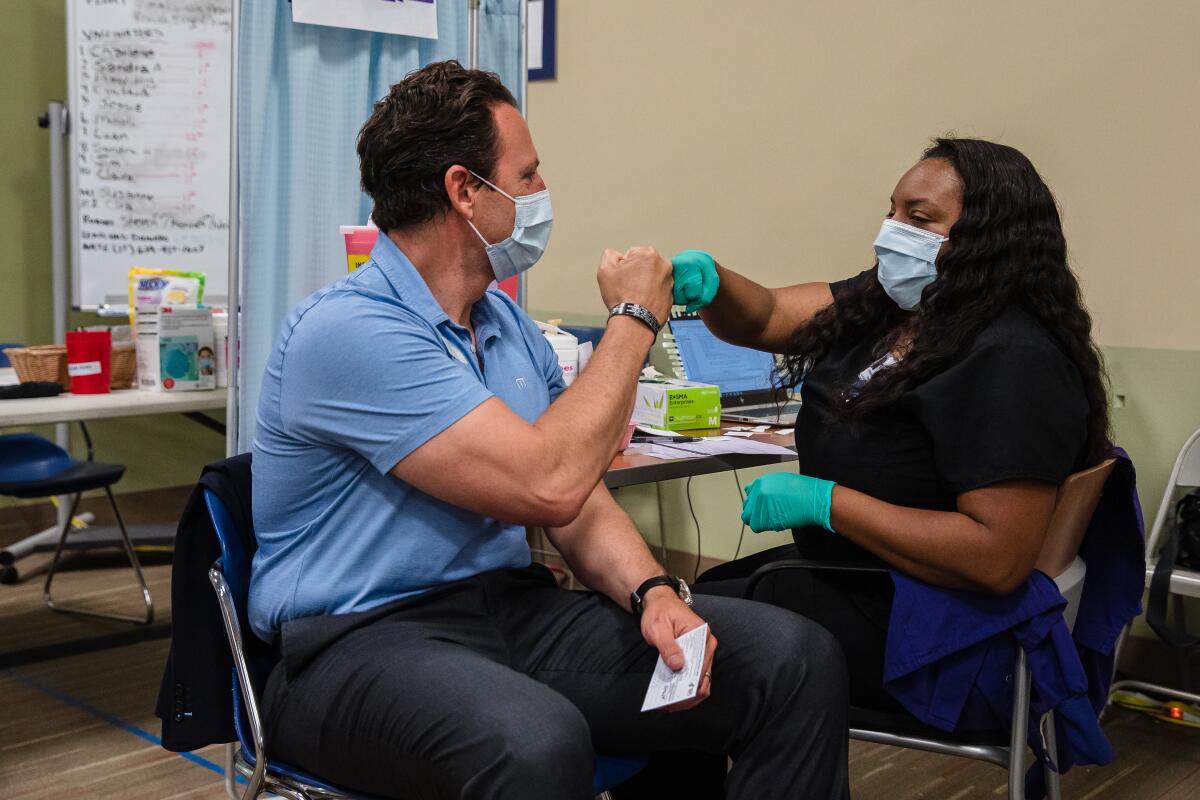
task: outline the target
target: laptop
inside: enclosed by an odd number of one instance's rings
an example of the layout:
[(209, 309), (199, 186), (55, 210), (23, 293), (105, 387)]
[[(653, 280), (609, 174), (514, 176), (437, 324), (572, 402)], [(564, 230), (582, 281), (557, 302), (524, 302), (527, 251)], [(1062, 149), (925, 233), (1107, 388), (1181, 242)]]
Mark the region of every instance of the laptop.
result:
[(791, 397), (781, 404), (777, 399), (777, 392), (773, 379), (776, 359), (772, 354), (730, 344), (716, 337), (699, 317), (680, 316), (668, 322), (684, 379), (717, 385), (720, 390), (722, 419), (754, 424), (768, 424), (787, 427), (795, 425), (800, 406), (799, 398)]

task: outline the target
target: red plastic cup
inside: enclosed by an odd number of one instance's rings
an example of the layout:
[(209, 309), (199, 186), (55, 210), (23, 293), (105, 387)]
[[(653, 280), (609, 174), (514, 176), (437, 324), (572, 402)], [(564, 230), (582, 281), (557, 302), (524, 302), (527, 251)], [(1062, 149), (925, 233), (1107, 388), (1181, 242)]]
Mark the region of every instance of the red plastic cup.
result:
[(110, 389), (111, 361), (112, 344), (111, 331), (98, 331), (66, 332), (66, 340), (70, 389), (73, 394), (90, 394), (107, 393)]

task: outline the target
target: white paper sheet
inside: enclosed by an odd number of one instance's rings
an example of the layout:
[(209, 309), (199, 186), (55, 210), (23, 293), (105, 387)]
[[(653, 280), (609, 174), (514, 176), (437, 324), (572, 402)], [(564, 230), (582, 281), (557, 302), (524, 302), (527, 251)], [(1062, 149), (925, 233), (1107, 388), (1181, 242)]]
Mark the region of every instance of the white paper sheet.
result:
[(702, 625), (675, 639), (684, 653), (684, 667), (676, 673), (671, 670), (659, 656), (641, 711), (647, 711), (675, 704), (695, 697), (698, 691), (703, 667), (708, 631), (708, 625)]
[(528, 68), (532, 70), (541, 69), (543, 65), (544, 11), (544, 3), (540, 0), (529, 0), (527, 11), (527, 40)]
[(333, 2), (326, 0), (292, 0), (292, 13), (294, 22), (371, 31), (433, 39), (438, 39), (436, 0), (405, 0), (401, 2), (386, 0), (340, 0)]
[(626, 455), (631, 454), (641, 455), (664, 460), (669, 460), (693, 458), (702, 458), (703, 454), (694, 454), (671, 449), (662, 445), (644, 443), (630, 444), (624, 452)]
[(782, 446), (748, 439), (741, 439), (726, 437), (711, 437), (698, 442), (661, 445), (672, 449), (707, 456), (733, 454), (764, 454), (795, 455), (794, 451)]
[(787, 447), (754, 440), (728, 437), (708, 437), (698, 442), (676, 443), (632, 444), (626, 449), (625, 453), (634, 453), (661, 459), (673, 459), (735, 454), (774, 455), (783, 455), (792, 456), (796, 453)]

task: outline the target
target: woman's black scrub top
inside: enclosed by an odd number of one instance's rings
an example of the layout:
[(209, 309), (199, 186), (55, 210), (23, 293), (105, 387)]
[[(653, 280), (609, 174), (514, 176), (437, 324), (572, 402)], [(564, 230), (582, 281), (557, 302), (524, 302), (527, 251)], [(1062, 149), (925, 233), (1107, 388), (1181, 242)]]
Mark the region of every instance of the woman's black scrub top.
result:
[[(800, 470), (896, 505), (934, 510), (955, 511), (957, 494), (1013, 479), (1033, 479), (1058, 484), (1082, 465), (1089, 409), (1080, 373), (1051, 336), (1030, 314), (1013, 306), (984, 328), (955, 364), (904, 394), (895, 404), (851, 423), (832, 413), (861, 373), (879, 359), (876, 340), (840, 342), (810, 370), (801, 387), (802, 406), (795, 433)], [(821, 528), (799, 528), (793, 533), (803, 556), (824, 560), (879, 561), (865, 550)], [(835, 303), (856, 282), (877, 280), (873, 269), (831, 285)]]

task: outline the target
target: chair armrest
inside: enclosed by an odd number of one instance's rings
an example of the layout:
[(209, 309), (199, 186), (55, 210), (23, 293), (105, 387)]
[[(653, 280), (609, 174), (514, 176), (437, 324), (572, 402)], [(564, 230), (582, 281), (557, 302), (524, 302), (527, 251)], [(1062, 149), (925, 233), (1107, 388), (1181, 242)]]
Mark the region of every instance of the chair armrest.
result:
[(888, 573), (888, 568), (880, 566), (853, 562), (822, 561), (806, 559), (786, 559), (765, 565), (754, 572), (751, 576), (745, 592), (745, 598), (752, 599), (759, 583), (764, 578), (773, 573), (791, 570), (799, 570), (859, 573)]

